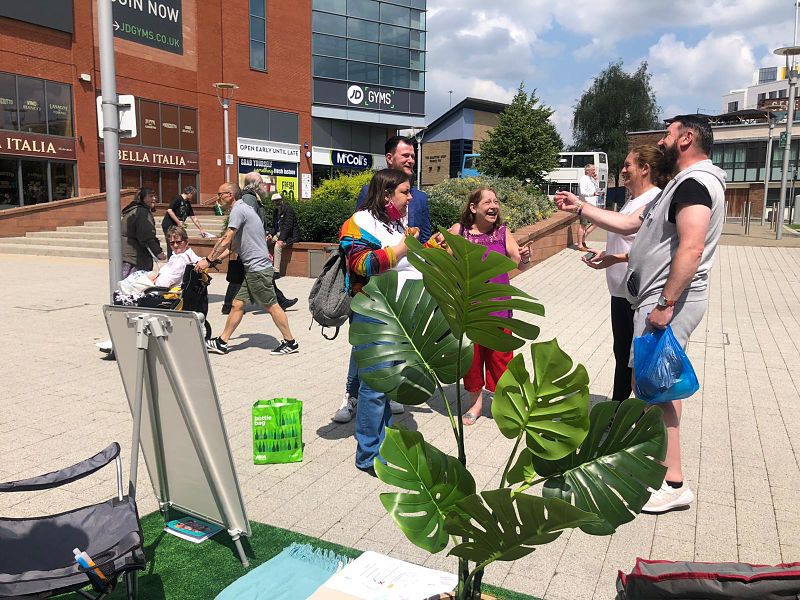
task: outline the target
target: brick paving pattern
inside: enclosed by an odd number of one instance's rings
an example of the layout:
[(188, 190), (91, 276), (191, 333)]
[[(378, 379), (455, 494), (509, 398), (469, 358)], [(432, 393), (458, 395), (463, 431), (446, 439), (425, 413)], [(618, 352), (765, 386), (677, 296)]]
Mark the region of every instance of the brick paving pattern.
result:
[[(657, 517), (642, 515), (610, 537), (594, 537), (573, 531), (517, 562), (490, 565), (485, 581), (552, 600), (612, 599), (617, 569), (630, 570), (636, 556), (664, 559), (769, 563), (800, 561), (800, 516), (796, 510), (800, 476), (800, 370), (797, 365), (800, 354), (800, 248), (722, 246), (712, 273), (709, 311), (687, 347), (701, 382), (701, 390), (685, 403), (683, 435), (685, 474), (698, 498), (690, 509)], [(432, 557), (408, 543), (387, 516), (376, 495), (385, 485), (354, 469), (353, 424), (338, 425), (329, 420), (343, 396), (348, 351), (346, 330), (334, 342), (324, 340), (310, 322), (305, 302), (312, 280), (285, 277), (280, 283), (286, 294), (302, 299), (288, 315), (302, 352), (273, 358), (263, 349), (275, 346), (277, 330), (263, 310), (254, 310), (245, 316), (227, 356), (210, 356), (249, 518), (365, 550), (376, 550), (436, 568), (455, 570), (456, 561), (441, 554)], [(93, 343), (107, 337), (100, 307), (107, 299), (107, 263), (103, 260), (0, 255), (5, 292), (0, 299), (6, 353), (0, 423), (0, 480), (8, 481), (47, 472), (81, 460), (115, 440), (121, 443), (126, 466), (130, 456), (131, 420), (116, 363), (102, 360)], [(593, 401), (609, 395), (614, 377), (608, 297), (604, 275), (582, 265), (576, 252), (566, 249), (513, 281), (546, 306), (540, 340), (557, 337), (561, 346), (590, 371)], [(298, 397), (304, 401), (305, 461), (294, 465), (253, 466), (249, 422), (250, 408), (254, 400), (280, 396)], [(0, 514), (26, 516), (62, 510), (108, 497), (114, 489), (113, 470), (50, 493), (0, 494)], [(467, 450), (471, 469), (480, 487), (496, 486), (512, 443), (501, 436), (490, 417), (467, 429)], [(406, 427), (419, 430), (442, 450), (453, 453), (455, 444), (440, 400), (428, 406), (410, 408), (398, 421)], [(225, 289), (224, 276), (216, 276), (211, 287), (210, 323), (218, 333), (225, 321), (219, 309)], [(143, 515), (158, 508), (142, 459), (138, 489), (140, 510)]]

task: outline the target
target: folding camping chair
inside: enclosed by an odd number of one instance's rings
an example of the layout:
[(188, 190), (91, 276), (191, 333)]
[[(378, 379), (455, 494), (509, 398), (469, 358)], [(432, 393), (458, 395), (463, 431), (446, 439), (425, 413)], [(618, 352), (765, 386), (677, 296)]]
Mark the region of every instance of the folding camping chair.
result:
[[(107, 501), (54, 515), (26, 518), (0, 517), (0, 598), (43, 598), (74, 591), (87, 598), (99, 600), (108, 596), (121, 576), (125, 577), (128, 600), (136, 599), (136, 571), (146, 567), (141, 527), (134, 497), (123, 495), (122, 472), (119, 443), (114, 442), (101, 452), (75, 465), (37, 477), (0, 484), (0, 492), (36, 491), (53, 489), (92, 474), (115, 460), (117, 471), (117, 496)], [(74, 547), (87, 552), (107, 581), (78, 565), (73, 554)], [(93, 587), (94, 595), (82, 589), (90, 583)]]

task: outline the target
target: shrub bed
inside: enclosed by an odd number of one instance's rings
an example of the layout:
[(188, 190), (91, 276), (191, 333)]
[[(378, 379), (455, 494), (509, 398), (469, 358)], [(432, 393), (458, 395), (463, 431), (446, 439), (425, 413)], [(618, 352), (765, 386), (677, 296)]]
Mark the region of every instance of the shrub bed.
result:
[[(502, 217), (513, 231), (542, 220), (551, 215), (555, 209), (554, 203), (537, 188), (511, 178), (477, 177), (461, 179), (451, 179), (428, 189), (431, 224), (434, 231), (441, 227), (448, 228), (459, 220), (461, 212), (471, 192), (479, 186), (488, 186), (495, 190), (501, 203)], [(355, 203), (362, 186), (370, 183), (373, 171), (363, 171), (351, 175), (345, 174), (324, 181), (314, 191), (310, 200), (295, 201), (291, 203), (297, 213), (302, 241), (330, 243), (337, 243), (341, 224), (353, 214)], [(268, 200), (265, 204), (267, 220), (271, 222), (273, 206)]]

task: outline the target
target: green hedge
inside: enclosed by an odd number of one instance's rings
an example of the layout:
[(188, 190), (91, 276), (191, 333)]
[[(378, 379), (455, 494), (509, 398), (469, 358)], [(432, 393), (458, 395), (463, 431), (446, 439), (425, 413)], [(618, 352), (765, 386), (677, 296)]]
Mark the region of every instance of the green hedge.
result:
[[(440, 227), (448, 228), (459, 220), (461, 213), (471, 192), (483, 184), (495, 190), (501, 203), (501, 215), (513, 231), (546, 218), (555, 211), (555, 205), (538, 189), (511, 178), (477, 177), (462, 179), (451, 179), (428, 189), (431, 224), (434, 232)], [(292, 205), (297, 213), (302, 241), (337, 243), (342, 223), (353, 214), (357, 197), (362, 187), (370, 182), (373, 171), (363, 171), (350, 175), (341, 175), (323, 182), (313, 191), (311, 200), (292, 201)], [(266, 217), (271, 223), (273, 206), (271, 202), (266, 202)]]
[[(501, 216), (513, 231), (547, 218), (556, 210), (554, 203), (538, 187), (532, 186), (513, 178), (505, 178), (481, 176), (461, 179), (449, 179), (427, 190), (430, 200), (432, 225), (448, 227), (457, 222), (471, 192), (479, 187), (484, 186), (494, 189), (501, 204)], [(438, 214), (434, 220), (435, 209)]]

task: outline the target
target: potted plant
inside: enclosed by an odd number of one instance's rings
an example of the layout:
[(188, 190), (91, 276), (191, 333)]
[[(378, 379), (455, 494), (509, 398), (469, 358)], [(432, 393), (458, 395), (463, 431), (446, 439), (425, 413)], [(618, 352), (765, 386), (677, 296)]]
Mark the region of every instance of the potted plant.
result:
[[(485, 248), (440, 229), (451, 252), (425, 247), (408, 236), (408, 259), (422, 274), (422, 280), (410, 281), (398, 292), (396, 271), (374, 277), (352, 303), (352, 310), (375, 319), (380, 323), (353, 323), (349, 333), (351, 345), (380, 342), (354, 353), (359, 367), (380, 366), (361, 375), (371, 387), (406, 405), (421, 405), (438, 392), (443, 399), (458, 449), (458, 457), (449, 456), (425, 441), (421, 433), (388, 427), (380, 452), (387, 464), (375, 461), (377, 477), (401, 491), (381, 494), (381, 502), (410, 542), (434, 554), (453, 544), (448, 553), (458, 558), (457, 600), (479, 599), (483, 569), (496, 560), (515, 560), (556, 539), (564, 530), (577, 527), (591, 535), (608, 535), (634, 518), (665, 476), (666, 434), (659, 409), (636, 399), (599, 403), (589, 412), (588, 372), (560, 349), (556, 340), (530, 344), (531, 373), (521, 353), (514, 357), (497, 386), (492, 407), (495, 422), (504, 436), (515, 441), (497, 488), (480, 492), (467, 468), (464, 443), (460, 381), (471, 363), (473, 342), (501, 351), (516, 350), (539, 335), (539, 327), (521, 319), (492, 316), (492, 312), (506, 310), (544, 316), (543, 306), (514, 286), (486, 282), (491, 278), (516, 267), (511, 259), (491, 251), (484, 259)], [(455, 415), (445, 397), (443, 384), (456, 384)], [(541, 496), (529, 493), (536, 484), (542, 484)]]

